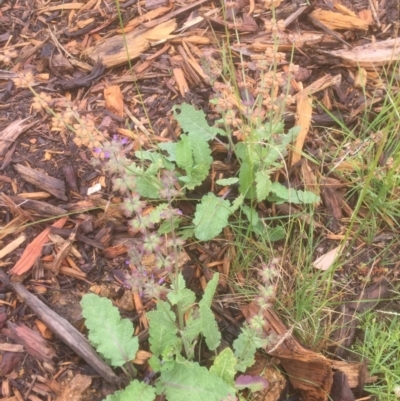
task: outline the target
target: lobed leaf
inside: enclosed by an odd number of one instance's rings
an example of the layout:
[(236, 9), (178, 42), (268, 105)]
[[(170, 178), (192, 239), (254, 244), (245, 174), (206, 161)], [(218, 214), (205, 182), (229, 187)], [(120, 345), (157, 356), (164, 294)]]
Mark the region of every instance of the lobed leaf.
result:
[(205, 305), (200, 305), (199, 308), (201, 323), (201, 331), (203, 335), (208, 348), (211, 350), (215, 350), (219, 346), (221, 342), (221, 334), (219, 330), (217, 322), (213, 313), (209, 307)]
[(238, 183), (239, 179), (240, 178), (235, 177), (232, 177), (223, 179), (216, 180), (217, 185), (226, 186), (232, 185)]
[(230, 202), (221, 198), (217, 197), (212, 193), (209, 193), (202, 197), (201, 203), (197, 205), (195, 215), (193, 222), (195, 226), (195, 235), (197, 239), (204, 241), (210, 240), (217, 236), (221, 232), (223, 228), (227, 226), (229, 217), (231, 213), (230, 206)]
[(108, 396), (104, 401), (133, 401), (131, 400), (140, 401), (154, 401), (156, 397), (156, 392), (154, 388), (143, 382), (139, 382), (138, 380), (134, 380), (123, 390), (116, 391), (114, 394)]
[(269, 173), (271, 173), (267, 170), (261, 170), (256, 172), (255, 176), (256, 188), (256, 194), (257, 202), (261, 202), (266, 199), (269, 194), (271, 191), (271, 187), (272, 183), (269, 177)]
[(236, 370), (243, 372), (249, 367), (253, 365), (255, 361), (254, 357), (257, 349), (265, 345), (266, 340), (258, 337), (255, 331), (245, 326), (242, 328), (242, 332), (238, 337), (233, 343), (234, 355), (237, 361)]
[(192, 151), (191, 142), (188, 136), (186, 135), (181, 135), (179, 141), (177, 142), (175, 150), (176, 154), (176, 162), (178, 166), (179, 167), (185, 169), (185, 170), (191, 168), (193, 165), (193, 158)]
[(157, 178), (151, 175), (141, 175), (136, 178), (136, 189), (139, 194), (143, 197), (154, 199), (158, 199), (160, 196), (160, 191), (161, 187), (160, 183)]
[(200, 306), (206, 306), (210, 308), (218, 285), (219, 277), (219, 273), (215, 273), (212, 278), (207, 284), (206, 288), (205, 288), (203, 296), (200, 302), (199, 303)]
[(85, 324), (89, 331), (88, 338), (102, 356), (109, 361), (112, 366), (122, 366), (127, 362), (134, 359), (139, 346), (138, 337), (133, 337), (134, 327), (132, 323), (127, 319), (121, 319), (120, 315), (117, 308), (113, 306), (112, 302), (106, 298), (100, 297), (94, 294), (87, 294), (81, 299), (82, 314), (85, 319)]
[(285, 202), (288, 202), (298, 204), (309, 204), (316, 203), (320, 201), (320, 197), (317, 195), (309, 191), (296, 190), (293, 188), (287, 188), (278, 182), (274, 182), (271, 186), (271, 192), (275, 194), (279, 199), (272, 199), (278, 204)]
[(213, 139), (217, 134), (226, 135), (226, 133), (220, 129), (216, 127), (212, 127), (207, 124), (205, 113), (201, 110), (196, 110), (192, 105), (186, 104), (182, 104), (178, 106), (174, 106), (173, 110), (174, 112), (174, 117), (179, 123), (183, 131), (196, 135), (206, 141)]
[(255, 189), (253, 186), (254, 180), (255, 182), (255, 177), (254, 170), (248, 163), (244, 162), (241, 166), (239, 173), (239, 190), (241, 194), (245, 195), (246, 198), (251, 199), (255, 197)]
[(158, 144), (158, 148), (165, 151), (169, 153), (168, 157), (167, 155), (166, 158), (166, 159), (172, 162), (176, 162), (176, 147), (177, 143), (173, 142), (162, 142)]
[(165, 393), (167, 401), (205, 401), (220, 401), (229, 395), (234, 395), (236, 390), (215, 374), (208, 371), (205, 367), (201, 367), (197, 362), (186, 362), (180, 363), (176, 362), (171, 370), (161, 372), (160, 379), (161, 384), (160, 389), (165, 389)]
[(171, 309), (171, 307), (169, 303), (162, 301), (158, 301), (156, 309), (147, 313), (147, 317), (150, 319), (149, 332), (149, 339), (151, 352), (158, 356), (163, 354), (166, 349), (172, 347), (172, 348), (176, 347), (179, 342), (179, 338), (177, 337), (178, 329), (176, 325), (176, 315)]
[(237, 362), (232, 350), (228, 347), (221, 352), (217, 355), (214, 361), (212, 366), (210, 368), (210, 372), (215, 374), (221, 378), (230, 385), (234, 386), (234, 377), (236, 373), (236, 369), (235, 369)]
[(177, 284), (171, 284), (172, 291), (169, 292), (167, 296), (171, 304), (175, 305), (179, 303), (182, 309), (182, 313), (185, 313), (192, 307), (196, 300), (196, 296), (194, 292), (186, 288), (186, 284), (182, 273), (179, 273), (177, 277)]

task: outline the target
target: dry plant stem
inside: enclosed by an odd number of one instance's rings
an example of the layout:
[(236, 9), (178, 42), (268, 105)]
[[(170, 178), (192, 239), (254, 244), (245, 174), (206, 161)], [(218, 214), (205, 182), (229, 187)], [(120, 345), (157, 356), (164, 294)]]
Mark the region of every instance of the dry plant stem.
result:
[(33, 295), (21, 284), (11, 282), (4, 271), (0, 270), (0, 280), (8, 287), (15, 291), (46, 325), (67, 345), (72, 349), (94, 369), (100, 375), (107, 381), (111, 383), (118, 384), (120, 380), (118, 378), (111, 369), (99, 356), (89, 344), (84, 336), (77, 330), (66, 320), (58, 315), (41, 301)]

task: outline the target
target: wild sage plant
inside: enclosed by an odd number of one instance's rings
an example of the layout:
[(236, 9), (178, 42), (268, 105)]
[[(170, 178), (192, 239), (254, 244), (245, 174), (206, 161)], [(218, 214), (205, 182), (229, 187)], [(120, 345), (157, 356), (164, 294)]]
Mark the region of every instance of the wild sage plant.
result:
[[(227, 348), (220, 350), (221, 333), (211, 307), (219, 279), (217, 272), (209, 282), (202, 298), (198, 301), (194, 292), (187, 288), (184, 278), (177, 265), (178, 256), (185, 242), (175, 234), (176, 221), (181, 215), (179, 209), (173, 207), (174, 199), (181, 194), (176, 188), (177, 177), (174, 172), (160, 166), (143, 168), (130, 160), (126, 155), (127, 141), (115, 137), (96, 152), (104, 158), (106, 167), (113, 175), (113, 188), (126, 196), (121, 208), (130, 219), (129, 223), (134, 233), (140, 234), (140, 244), (130, 251), (131, 276), (128, 281), (134, 290), (156, 300), (156, 308), (146, 313), (149, 323), (149, 346), (152, 353), (149, 364), (154, 373), (146, 382), (135, 379), (135, 370), (131, 363), (139, 347), (138, 338), (133, 336), (134, 328), (129, 319), (122, 319), (111, 301), (92, 294), (85, 295), (82, 300), (83, 315), (89, 330), (89, 339), (103, 357), (113, 366), (121, 367), (133, 379), (127, 388), (107, 397), (107, 401), (135, 399), (146, 401), (154, 400), (157, 394), (163, 394), (168, 401), (181, 400), (189, 395), (192, 400), (235, 400), (237, 392), (247, 387), (254, 390), (265, 388), (267, 384), (262, 378), (236, 377), (237, 372), (243, 372), (254, 363), (254, 356), (257, 348), (264, 347), (270, 340), (263, 331), (263, 319), (261, 313), (243, 326), (241, 334), (233, 343), (233, 349)], [(157, 169), (160, 204), (149, 213), (144, 213), (148, 203), (136, 192), (138, 185), (142, 187), (148, 178), (145, 172), (152, 168)], [(208, 349), (216, 353), (212, 366), (208, 369), (195, 360), (195, 351), (202, 337)], [(275, 273), (265, 273), (260, 290), (259, 304), (265, 307), (270, 301), (273, 291), (271, 280)], [(141, 262), (144, 255), (151, 253), (157, 257), (155, 271), (149, 273)], [(162, 272), (169, 278), (170, 287), (163, 285), (164, 279), (156, 277)], [(163, 237), (156, 228), (164, 223), (164, 232), (169, 233)], [(269, 265), (262, 269), (273, 271)], [(157, 182), (152, 180), (153, 189)]]

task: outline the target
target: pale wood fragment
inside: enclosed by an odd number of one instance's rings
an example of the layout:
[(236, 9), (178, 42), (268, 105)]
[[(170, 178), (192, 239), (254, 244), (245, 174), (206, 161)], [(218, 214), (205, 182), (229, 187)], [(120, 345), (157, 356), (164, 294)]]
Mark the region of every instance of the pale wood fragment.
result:
[(18, 248), (26, 239), (26, 238), (25, 234), (21, 234), (20, 236), (5, 246), (4, 248), (0, 249), (0, 259), (12, 252), (14, 250)]
[(339, 29), (345, 30), (346, 29), (352, 29), (367, 30), (369, 26), (368, 22), (356, 16), (347, 15), (343, 15), (342, 13), (330, 11), (329, 10), (315, 9), (310, 15), (315, 18), (329, 28), (334, 30)]
[(368, 69), (373, 69), (393, 63), (397, 63), (400, 57), (400, 37), (379, 42), (371, 43), (366, 45), (354, 47), (350, 50), (346, 49), (328, 51), (323, 53), (341, 58), (345, 64), (349, 66), (360, 67)]
[(300, 131), (298, 135), (294, 146), (294, 150), (292, 154), (291, 163), (292, 166), (298, 162), (301, 158), (301, 152), (311, 124), (312, 110), (312, 100), (311, 96), (304, 94), (298, 97), (297, 99), (296, 122), (296, 126), (300, 127)]
[(85, 51), (85, 54), (95, 62), (101, 60), (102, 64), (107, 67), (113, 67), (124, 63), (141, 55), (150, 47), (152, 42), (156, 42), (170, 38), (170, 34), (175, 30), (177, 25), (175, 20), (171, 19), (149, 29), (145, 28), (138, 29), (128, 33), (125, 35), (119, 35), (99, 41), (94, 47), (92, 47)]

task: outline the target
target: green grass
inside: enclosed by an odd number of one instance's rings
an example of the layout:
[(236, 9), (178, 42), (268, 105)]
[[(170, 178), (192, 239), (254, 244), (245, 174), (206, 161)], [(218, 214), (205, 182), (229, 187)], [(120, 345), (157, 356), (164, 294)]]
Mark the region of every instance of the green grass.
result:
[(398, 400), (394, 392), (395, 388), (400, 385), (400, 349), (399, 345), (400, 331), (400, 315), (383, 315), (372, 312), (367, 314), (363, 317), (359, 327), (364, 334), (363, 340), (356, 342), (353, 349), (362, 359), (367, 361), (369, 375), (378, 377), (376, 383), (367, 383), (365, 389), (371, 393), (377, 396), (379, 401), (394, 401)]

